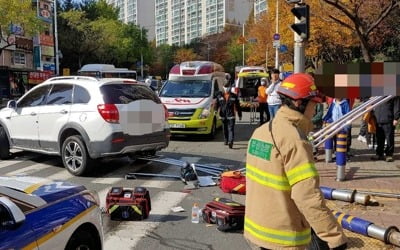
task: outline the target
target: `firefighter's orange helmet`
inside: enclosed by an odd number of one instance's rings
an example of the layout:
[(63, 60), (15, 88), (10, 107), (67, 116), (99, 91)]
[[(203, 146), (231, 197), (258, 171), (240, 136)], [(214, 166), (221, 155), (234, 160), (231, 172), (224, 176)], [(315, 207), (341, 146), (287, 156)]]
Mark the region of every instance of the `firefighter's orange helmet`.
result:
[(321, 96), (315, 84), (313, 77), (308, 74), (302, 73), (295, 73), (286, 78), (285, 79), (277, 90), (278, 93), (287, 96), (293, 100), (306, 99), (311, 99), (311, 100), (319, 103), (322, 102)]

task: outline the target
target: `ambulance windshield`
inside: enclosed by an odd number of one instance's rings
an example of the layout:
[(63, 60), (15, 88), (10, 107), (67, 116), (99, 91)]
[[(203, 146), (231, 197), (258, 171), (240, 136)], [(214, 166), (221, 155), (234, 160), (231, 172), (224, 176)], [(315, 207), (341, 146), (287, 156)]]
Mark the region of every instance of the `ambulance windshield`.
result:
[(184, 81), (167, 81), (164, 85), (160, 92), (160, 97), (189, 97), (196, 98), (209, 97), (211, 94), (211, 80), (186, 80)]

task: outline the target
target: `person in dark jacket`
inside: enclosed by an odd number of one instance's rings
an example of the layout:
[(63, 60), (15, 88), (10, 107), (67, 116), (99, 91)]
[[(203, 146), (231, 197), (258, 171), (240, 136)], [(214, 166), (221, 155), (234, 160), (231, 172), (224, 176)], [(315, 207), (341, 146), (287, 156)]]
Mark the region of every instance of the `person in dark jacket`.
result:
[[(375, 107), (374, 111), (376, 119), (376, 135), (377, 141), (376, 156), (372, 157), (373, 160), (385, 160), (384, 153), (386, 156), (386, 162), (393, 162), (394, 144), (394, 131), (400, 117), (400, 97), (397, 96), (384, 103), (376, 107)], [(385, 149), (385, 139), (387, 144)]]
[(223, 128), (225, 143), (225, 145), (229, 145), (229, 149), (233, 147), (234, 137), (234, 129), (236, 117), (236, 112), (238, 115), (240, 121), (242, 118), (242, 114), (240, 105), (239, 100), (236, 94), (232, 93), (231, 89), (231, 85), (228, 80), (224, 85), (224, 92), (218, 92), (216, 98), (216, 110), (218, 110), (220, 116), (223, 123)]

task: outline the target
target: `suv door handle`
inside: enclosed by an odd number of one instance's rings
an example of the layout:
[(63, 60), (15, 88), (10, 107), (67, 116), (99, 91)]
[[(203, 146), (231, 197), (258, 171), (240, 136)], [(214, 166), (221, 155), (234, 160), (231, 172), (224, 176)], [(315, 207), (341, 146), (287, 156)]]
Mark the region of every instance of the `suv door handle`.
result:
[(59, 112), (62, 114), (67, 114), (68, 112), (68, 111), (64, 109)]
[(35, 112), (31, 112), (30, 116), (31, 115), (32, 116), (36, 116), (37, 114)]

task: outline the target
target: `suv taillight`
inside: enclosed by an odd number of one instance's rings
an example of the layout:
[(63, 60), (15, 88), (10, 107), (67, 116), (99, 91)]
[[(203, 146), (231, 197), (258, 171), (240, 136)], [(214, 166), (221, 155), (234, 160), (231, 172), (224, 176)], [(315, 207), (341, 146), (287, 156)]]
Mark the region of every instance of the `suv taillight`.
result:
[(167, 108), (163, 103), (164, 110), (165, 114), (164, 112), (165, 116), (165, 121), (168, 121), (169, 115), (169, 113)]
[(97, 107), (100, 114), (105, 121), (111, 123), (119, 123), (119, 113), (117, 107), (113, 104), (99, 104)]

